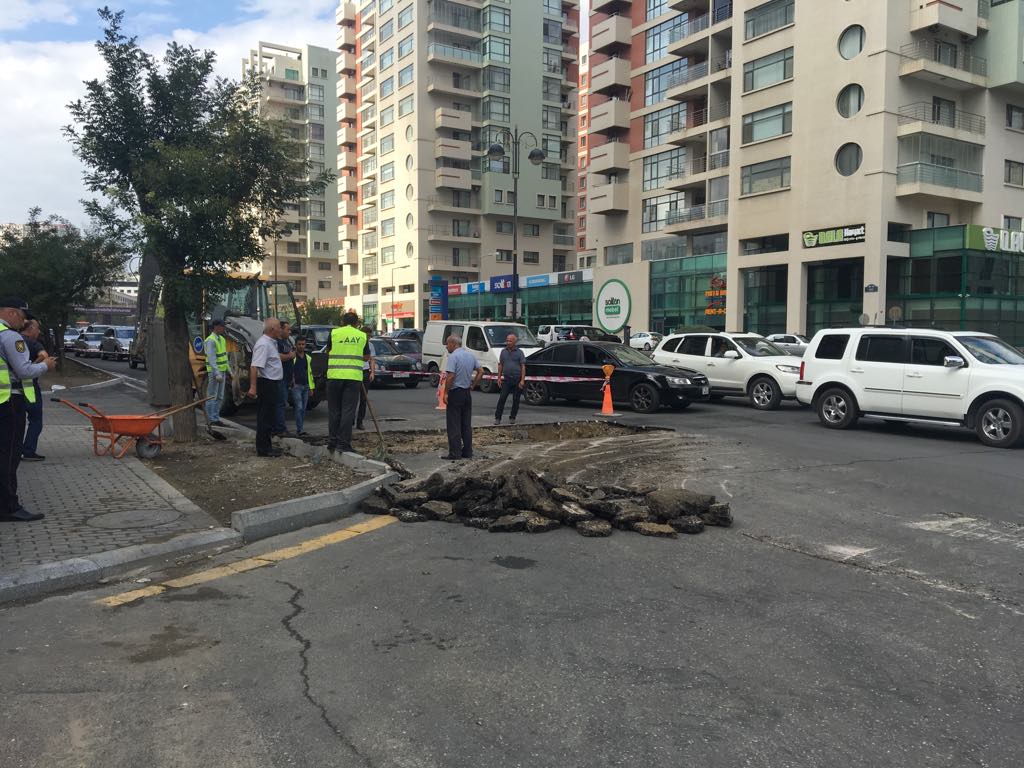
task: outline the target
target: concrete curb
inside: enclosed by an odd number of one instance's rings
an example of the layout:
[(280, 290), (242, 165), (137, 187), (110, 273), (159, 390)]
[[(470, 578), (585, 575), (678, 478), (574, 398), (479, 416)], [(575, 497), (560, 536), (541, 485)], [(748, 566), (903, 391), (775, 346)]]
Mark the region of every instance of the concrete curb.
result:
[(236, 547), (242, 544), (242, 536), (236, 531), (224, 527), (178, 535), (165, 541), (142, 544), (35, 566), (26, 566), (0, 574), (0, 604), (20, 599), (33, 598), (68, 588), (85, 586), (153, 562), (183, 555), (195, 555)]
[[(146, 392), (147, 388), (139, 383), (131, 377), (123, 374), (119, 374), (87, 363), (76, 357), (73, 361), (77, 364), (103, 374), (113, 377), (112, 382), (101, 382), (98, 384), (107, 385), (114, 383), (122, 383), (139, 391)], [(89, 387), (97, 388), (95, 384), (93, 385), (85, 385), (81, 387), (77, 387), (74, 389), (83, 389)]]

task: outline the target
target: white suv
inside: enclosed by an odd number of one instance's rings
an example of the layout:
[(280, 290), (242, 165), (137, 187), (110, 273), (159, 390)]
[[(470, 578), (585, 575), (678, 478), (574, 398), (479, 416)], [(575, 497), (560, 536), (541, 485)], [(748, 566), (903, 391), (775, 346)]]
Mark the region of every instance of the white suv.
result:
[(782, 399), (795, 397), (800, 361), (757, 334), (707, 333), (689, 333), (664, 337), (651, 356), (656, 363), (687, 368), (706, 374), (710, 383), (712, 399), (733, 396), (747, 397), (754, 408), (761, 410), (777, 409)]
[(890, 422), (909, 422), (951, 425), (974, 429), (982, 442), (990, 446), (1008, 448), (1019, 442), (1024, 426), (1024, 356), (1009, 344), (990, 334), (915, 329), (854, 328), (822, 330), (814, 336), (803, 359), (796, 397), (801, 403), (813, 405), (822, 424), (835, 430), (853, 427), (859, 417), (878, 418)]

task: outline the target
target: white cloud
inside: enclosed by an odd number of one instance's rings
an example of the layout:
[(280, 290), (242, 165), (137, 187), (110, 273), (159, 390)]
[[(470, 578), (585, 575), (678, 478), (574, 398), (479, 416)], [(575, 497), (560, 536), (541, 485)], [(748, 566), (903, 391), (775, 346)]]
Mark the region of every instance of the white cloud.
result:
[(77, 18), (72, 8), (68, 3), (57, 0), (5, 0), (3, 11), (0, 15), (0, 30), (22, 29), (30, 25), (38, 23), (56, 23), (73, 25), (77, 22)]
[[(23, 220), (29, 207), (40, 204), (46, 214), (56, 213), (82, 224), (81, 199), (89, 197), (82, 183), (82, 168), (60, 130), (70, 119), (65, 105), (84, 94), (83, 80), (103, 76), (103, 66), (92, 40), (85, 42), (0, 42), (0, 86), (5, 96), (8, 111), (0, 122), (0, 170), (6, 183), (0, 186), (0, 223)], [(273, 3), (255, 0), (245, 9), (258, 14), (233, 25), (226, 24), (206, 30), (179, 29), (171, 33), (146, 33), (141, 25), (133, 27), (144, 35), (139, 43), (157, 57), (162, 56), (168, 39), (217, 52), (217, 75), (239, 79), (242, 60), (260, 40), (294, 47), (307, 43), (333, 49), (336, 32), (333, 0), (279, 0)], [(98, 24), (92, 24), (88, 34), (99, 35)], [(126, 16), (126, 27), (136, 24)]]

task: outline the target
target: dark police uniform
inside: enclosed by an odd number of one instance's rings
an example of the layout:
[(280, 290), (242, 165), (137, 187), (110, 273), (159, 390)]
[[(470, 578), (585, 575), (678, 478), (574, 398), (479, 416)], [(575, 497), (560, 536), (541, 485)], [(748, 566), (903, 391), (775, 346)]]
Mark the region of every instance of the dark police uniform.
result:
[[(20, 520), (24, 521), (40, 519), (43, 515), (30, 513), (22, 507), (18, 498), (17, 487), (17, 471), (21, 459), (25, 427), (25, 406), (23, 381), (32, 386), (32, 380), (48, 372), (48, 366), (44, 363), (32, 363), (29, 357), (28, 344), (20, 333), (10, 328), (0, 319), (0, 520)], [(17, 308), (27, 312), (27, 305), (23, 302), (9, 298), (0, 300), (0, 306)]]

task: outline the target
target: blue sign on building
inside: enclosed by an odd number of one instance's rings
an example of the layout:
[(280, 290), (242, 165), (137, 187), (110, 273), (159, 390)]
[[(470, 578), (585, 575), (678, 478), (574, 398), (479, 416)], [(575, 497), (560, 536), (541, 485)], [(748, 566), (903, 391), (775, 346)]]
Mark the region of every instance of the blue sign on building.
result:
[(494, 276), (490, 278), (490, 292), (497, 293), (511, 292), (513, 289), (513, 275), (503, 275), (499, 276)]
[(526, 288), (548, 286), (550, 283), (550, 275), (548, 274), (527, 276), (526, 281)]
[(428, 308), (430, 320), (448, 320), (448, 282), (443, 280), (437, 276), (433, 276), (429, 284), (430, 286), (430, 295)]
[(482, 293), (486, 291), (487, 284), (483, 282), (476, 282), (472, 283), (466, 284), (466, 293), (473, 294)]

